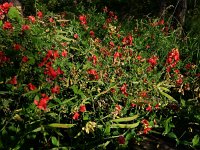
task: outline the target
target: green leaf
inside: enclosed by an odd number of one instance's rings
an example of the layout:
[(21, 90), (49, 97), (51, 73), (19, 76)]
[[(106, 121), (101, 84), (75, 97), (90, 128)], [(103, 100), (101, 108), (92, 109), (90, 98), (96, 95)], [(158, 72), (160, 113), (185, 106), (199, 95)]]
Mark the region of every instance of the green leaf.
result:
[(173, 123), (170, 121), (172, 121), (172, 117), (169, 117), (164, 123), (164, 125), (165, 129), (164, 134), (168, 134), (171, 130), (171, 128), (175, 127)]
[(108, 136), (109, 134), (110, 136), (110, 123), (106, 123), (106, 125), (105, 129), (104, 134)]
[(61, 124), (57, 123), (53, 123), (48, 125), (49, 127), (58, 128), (71, 128), (76, 125), (74, 124)]
[(18, 21), (22, 21), (22, 18), (19, 11), (16, 9), (18, 8), (12, 7), (9, 9), (8, 16), (10, 19), (17, 19)]
[(136, 120), (134, 119), (138, 118), (138, 115), (133, 115), (135, 116), (122, 118), (111, 120), (113, 122), (126, 122)]
[(51, 137), (52, 144), (56, 146), (59, 146), (59, 142), (56, 137), (52, 136), (54, 137)]
[(113, 124), (112, 123), (111, 128), (125, 128), (129, 129), (132, 128), (136, 128), (139, 124), (141, 122), (136, 122), (138, 123), (130, 124)]
[(39, 127), (35, 129), (31, 132), (37, 132), (41, 131), (41, 129), (43, 128)]
[(27, 62), (31, 65), (34, 65), (35, 63), (35, 59), (33, 57), (29, 57), (29, 61)]
[(193, 146), (196, 146), (200, 144), (199, 141), (199, 135), (195, 135), (193, 139), (192, 138), (192, 142)]
[(73, 39), (65, 37), (66, 36), (60, 35), (56, 35), (57, 38), (61, 40), (64, 40), (68, 42), (72, 41)]
[(1, 19), (0, 22), (0, 28), (3, 24), (2, 20)]

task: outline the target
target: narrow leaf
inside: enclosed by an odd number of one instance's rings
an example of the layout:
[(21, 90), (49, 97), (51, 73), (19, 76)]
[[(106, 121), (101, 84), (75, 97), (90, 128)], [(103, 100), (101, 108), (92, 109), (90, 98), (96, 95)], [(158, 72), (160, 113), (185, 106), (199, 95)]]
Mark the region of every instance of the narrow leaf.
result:
[(58, 128), (71, 128), (76, 125), (74, 124), (61, 124), (57, 123), (53, 123), (48, 125), (49, 127)]
[(111, 120), (113, 122), (126, 122), (134, 120), (139, 117), (137, 116), (139, 115), (134, 115), (134, 116), (122, 118)]

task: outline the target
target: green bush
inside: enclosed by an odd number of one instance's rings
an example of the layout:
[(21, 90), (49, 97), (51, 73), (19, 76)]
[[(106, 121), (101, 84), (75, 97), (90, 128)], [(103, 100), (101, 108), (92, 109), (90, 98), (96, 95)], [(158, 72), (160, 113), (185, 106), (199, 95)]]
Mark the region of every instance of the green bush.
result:
[[(53, 148), (72, 149), (85, 149), (113, 147), (120, 148), (125, 148), (132, 143), (136, 144), (141, 141), (143, 136), (150, 133), (159, 133), (175, 139), (177, 143), (182, 143), (178, 136), (182, 133), (176, 132), (178, 121), (174, 118), (177, 114), (192, 113), (190, 109), (194, 108), (195, 118), (195, 123), (199, 121), (198, 111), (196, 107), (198, 97), (197, 92), (199, 78), (198, 67), (194, 64), (182, 59), (186, 54), (186, 50), (181, 48), (183, 43), (176, 36), (176, 31), (170, 29), (168, 23), (163, 20), (154, 19), (148, 20), (134, 20), (129, 28), (119, 23), (117, 15), (106, 7), (101, 12), (96, 12), (96, 7), (84, 12), (84, 6), (77, 5), (78, 15), (62, 13), (58, 15), (36, 9), (36, 16), (29, 16), (22, 18), (14, 7), (2, 5), (4, 12), (0, 25), (1, 42), (0, 61), (1, 72), (0, 77), (0, 111), (2, 115), (0, 126), (0, 149), (49, 149)], [(187, 145), (194, 147), (199, 146), (197, 130), (189, 138), (184, 140)], [(193, 93), (188, 97), (194, 103), (186, 105), (184, 94)]]

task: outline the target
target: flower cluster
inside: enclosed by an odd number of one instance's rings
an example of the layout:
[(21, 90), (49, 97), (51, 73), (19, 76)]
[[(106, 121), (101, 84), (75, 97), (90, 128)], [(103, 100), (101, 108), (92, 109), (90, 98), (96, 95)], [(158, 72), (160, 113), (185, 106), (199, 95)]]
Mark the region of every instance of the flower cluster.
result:
[(47, 108), (47, 104), (50, 99), (46, 94), (41, 94), (42, 97), (39, 101), (35, 100), (34, 99), (34, 103), (39, 109), (43, 110), (46, 110)]
[(143, 133), (146, 134), (153, 129), (149, 126), (149, 122), (145, 119), (144, 118), (141, 122), (144, 126), (144, 128)]
[(90, 76), (91, 74), (93, 78), (92, 79), (98, 80), (99, 78), (99, 76), (96, 70), (92, 69), (89, 69), (87, 72)]
[(13, 4), (11, 1), (10, 3), (6, 2), (2, 4), (0, 4), (0, 20), (4, 19), (5, 15), (7, 14), (9, 10), (13, 5)]
[(171, 72), (169, 71), (173, 68), (175, 68), (175, 67), (179, 61), (180, 60), (180, 56), (179, 51), (177, 48), (173, 48), (168, 54), (167, 61), (166, 59), (166, 64), (167, 72)]

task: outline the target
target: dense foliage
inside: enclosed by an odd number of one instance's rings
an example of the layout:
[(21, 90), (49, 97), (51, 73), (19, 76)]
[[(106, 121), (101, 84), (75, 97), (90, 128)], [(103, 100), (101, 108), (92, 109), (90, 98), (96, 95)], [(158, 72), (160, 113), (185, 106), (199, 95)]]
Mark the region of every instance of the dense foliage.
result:
[(75, 4), (77, 8), (71, 11), (63, 8), (63, 12), (55, 13), (49, 12), (49, 5), (35, 3), (36, 15), (30, 14), (25, 17), (21, 16), (18, 10), (9, 3), (0, 4), (0, 66), (1, 70), (0, 75), (0, 149), (52, 149), (105, 149), (111, 147), (118, 149), (139, 145), (149, 135), (168, 137), (175, 141), (177, 146), (187, 146), (184, 148), (196, 148), (200, 147), (199, 140), (200, 124), (199, 105), (200, 91), (199, 86), (200, 72), (196, 52), (191, 53), (192, 40), (188, 38), (183, 39), (178, 36), (178, 31), (172, 28), (166, 19), (152, 18), (130, 19), (125, 23), (119, 21), (117, 14), (108, 7), (96, 8), (93, 2), (87, 10), (81, 1)]

